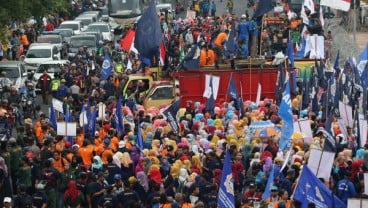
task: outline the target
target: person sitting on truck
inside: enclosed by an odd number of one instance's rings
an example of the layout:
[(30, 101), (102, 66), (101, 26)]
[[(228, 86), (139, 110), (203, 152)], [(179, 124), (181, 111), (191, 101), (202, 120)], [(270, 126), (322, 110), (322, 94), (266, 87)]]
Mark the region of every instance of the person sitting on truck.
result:
[(210, 48), (204, 43), (201, 45), (200, 58), (200, 67), (207, 66), (213, 66), (215, 62), (215, 56), (214, 51)]

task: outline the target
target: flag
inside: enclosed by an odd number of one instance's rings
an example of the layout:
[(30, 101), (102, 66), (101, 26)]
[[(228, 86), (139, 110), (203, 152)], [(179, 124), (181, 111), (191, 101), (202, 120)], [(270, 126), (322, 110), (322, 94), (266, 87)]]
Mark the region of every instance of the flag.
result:
[(209, 94), (209, 97), (207, 99), (205, 108), (206, 112), (208, 112), (212, 115), (214, 114), (215, 102), (213, 87), (213, 83), (212, 76), (210, 78), (209, 89), (207, 90)]
[(226, 44), (225, 42), (226, 51), (231, 54), (234, 55), (235, 55), (236, 50), (235, 52), (234, 38), (236, 37), (235, 32), (236, 28), (235, 30), (235, 25), (233, 24), (231, 28), (231, 30), (227, 39)]
[(281, 151), (287, 149), (290, 145), (290, 140), (292, 136), (294, 130), (293, 123), (293, 117), (291, 108), (290, 89), (289, 79), (286, 84), (285, 88), (278, 113), (281, 118), (282, 118), (283, 122), (283, 124), (281, 130), (281, 136), (279, 144), (279, 150)]
[[(70, 111), (68, 106), (67, 106), (65, 114), (65, 120), (66, 124), (72, 121), (72, 119), (70, 115)], [(74, 145), (74, 140), (72, 136), (67, 136), (67, 141), (69, 141), (71, 145)]]
[(228, 91), (227, 89), (227, 94), (230, 98), (235, 100), (239, 97), (238, 92), (236, 86), (235, 80), (234, 79), (233, 74), (231, 74), (229, 84)]
[(351, 1), (352, 0), (321, 0), (320, 3), (321, 6), (326, 6), (334, 9), (341, 10), (346, 12), (350, 9)]
[(336, 152), (336, 142), (335, 138), (331, 135), (330, 130), (322, 128), (319, 128), (316, 133), (319, 134), (321, 133), (325, 139), (324, 145), (323, 148), (324, 151), (332, 152)]
[(357, 65), (358, 70), (360, 74), (362, 74), (365, 68), (366, 64), (368, 61), (368, 43), (365, 48), (360, 57), (360, 60), (358, 64)]
[(85, 104), (84, 106), (83, 104), (81, 112), (79, 116), (79, 121), (80, 127), (81, 127), (85, 128), (83, 127), (88, 124), (88, 120), (87, 113), (85, 108)]
[(294, 190), (293, 199), (298, 201), (302, 203), (302, 208), (307, 208), (309, 203), (311, 202), (318, 205), (318, 207), (325, 207), (344, 208), (347, 206), (331, 192), (312, 172), (307, 165), (304, 165), (302, 171), (295, 189)]
[(361, 75), (361, 83), (363, 87), (363, 89), (367, 89), (368, 87), (368, 64), (366, 64), (364, 69)]
[(293, 42), (291, 38), (289, 38), (287, 45), (286, 54), (288, 57), (289, 61), (289, 65), (290, 67), (294, 67), (294, 53)]
[(275, 168), (273, 164), (272, 167), (272, 168), (269, 174), (265, 190), (262, 195), (262, 200), (265, 200), (270, 197), (271, 193), (271, 188), (274, 184), (274, 170)]
[(173, 132), (178, 133), (179, 131), (179, 125), (178, 125), (176, 117), (177, 117), (177, 112), (179, 111), (181, 103), (181, 99), (179, 97), (179, 99), (170, 105), (167, 109), (163, 111), (163, 113), (168, 121), (173, 131)]
[(137, 142), (137, 147), (141, 150), (143, 150), (143, 139), (141, 131), (140, 121), (138, 118), (137, 125), (138, 123), (137, 128), (137, 139), (136, 144)]
[(116, 104), (116, 110), (115, 114), (117, 118), (117, 124), (116, 128), (120, 134), (120, 135), (124, 135), (125, 134), (124, 129), (123, 119), (122, 108), (122, 99), (123, 98), (119, 97)]
[(334, 67), (333, 67), (335, 70), (339, 68), (339, 49), (338, 52), (336, 56), (335, 62), (334, 63)]
[(183, 67), (186, 69), (199, 69), (199, 63), (200, 51), (199, 47), (195, 44), (190, 48), (188, 52), (184, 58), (183, 63)]
[(135, 47), (142, 56), (151, 58), (151, 57), (156, 55), (159, 50), (159, 47), (162, 41), (162, 33), (161, 28), (157, 14), (156, 9), (155, 2), (154, 0), (150, 2), (148, 7), (139, 20), (138, 20), (134, 42)]
[(230, 155), (229, 151), (227, 148), (222, 171), (221, 181), (217, 199), (218, 208), (235, 208), (235, 201), (234, 192), (233, 179), (231, 166)]
[(164, 43), (161, 43), (160, 46), (160, 63), (163, 67), (165, 63), (166, 51)]
[(134, 46), (134, 40), (135, 34), (135, 30), (131, 29), (126, 33), (126, 34), (120, 43), (121, 48), (123, 51), (127, 51), (127, 52), (131, 50)]
[(259, 0), (258, 5), (257, 3), (256, 8), (253, 15), (252, 19), (255, 18), (261, 17), (262, 16), (268, 12), (272, 10), (273, 10), (273, 6), (272, 1), (268, 0)]
[(107, 79), (108, 79), (111, 73), (112, 69), (113, 68), (111, 59), (108, 53), (105, 53), (104, 59), (102, 65), (102, 69), (100, 74), (102, 78), (106, 80)]
[(323, 10), (321, 6), (320, 5), (319, 14), (319, 22), (322, 27), (324, 27), (324, 21)]
[(53, 106), (53, 104), (51, 101), (50, 112), (49, 116), (50, 118), (50, 122), (52, 127), (56, 132), (57, 130), (57, 121), (55, 113), (55, 110)]
[(97, 111), (97, 107), (98, 109), (97, 105), (96, 105), (90, 115), (90, 118), (88, 120), (88, 131), (92, 137), (93, 136), (94, 136), (96, 129), (96, 125)]

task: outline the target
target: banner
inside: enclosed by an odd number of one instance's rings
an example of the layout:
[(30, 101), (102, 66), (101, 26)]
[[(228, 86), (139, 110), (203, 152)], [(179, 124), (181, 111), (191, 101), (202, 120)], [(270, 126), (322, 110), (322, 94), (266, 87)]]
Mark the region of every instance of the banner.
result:
[(331, 152), (323, 151), (319, 149), (311, 149), (310, 155), (308, 161), (308, 166), (313, 173), (319, 178), (323, 178), (327, 180), (329, 180), (331, 174), (331, 170), (333, 165), (335, 153)]
[(330, 7), (334, 9), (341, 10), (346, 12), (350, 9), (351, 1), (352, 0), (321, 0), (320, 3), (321, 7), (322, 5), (325, 6)]
[(218, 208), (235, 208), (235, 199), (234, 192), (233, 179), (231, 165), (230, 155), (229, 150), (226, 150), (226, 154), (225, 156), (224, 163), (222, 171), (221, 181), (217, 199)]
[(294, 132), (301, 132), (304, 136), (305, 134), (304, 142), (309, 144), (312, 141), (313, 137), (313, 133), (311, 128), (310, 121), (309, 119), (299, 119), (298, 121), (294, 121), (293, 125), (294, 127)]

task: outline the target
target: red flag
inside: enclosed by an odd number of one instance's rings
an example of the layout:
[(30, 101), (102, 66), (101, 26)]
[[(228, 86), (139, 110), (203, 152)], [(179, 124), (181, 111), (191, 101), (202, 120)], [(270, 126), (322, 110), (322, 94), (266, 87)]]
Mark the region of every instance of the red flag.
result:
[(163, 67), (166, 55), (166, 52), (165, 47), (163, 43), (161, 43), (160, 46), (160, 63)]
[(120, 43), (122, 50), (126, 51), (130, 51), (134, 42), (135, 32), (136, 31), (132, 29), (130, 30), (129, 30), (125, 36), (121, 41)]

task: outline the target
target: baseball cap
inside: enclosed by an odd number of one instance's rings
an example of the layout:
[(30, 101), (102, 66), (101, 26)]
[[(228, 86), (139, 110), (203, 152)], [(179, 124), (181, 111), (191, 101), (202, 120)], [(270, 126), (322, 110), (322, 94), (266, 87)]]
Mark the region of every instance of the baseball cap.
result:
[(255, 188), (256, 187), (255, 183), (250, 183), (249, 186), (251, 188)]
[(119, 148), (124, 148), (126, 144), (126, 142), (124, 141), (120, 141), (119, 144)]
[(4, 198), (3, 202), (6, 203), (11, 203), (12, 201), (11, 197), (4, 197)]
[(270, 190), (273, 191), (278, 191), (278, 187), (276, 186), (271, 186)]

